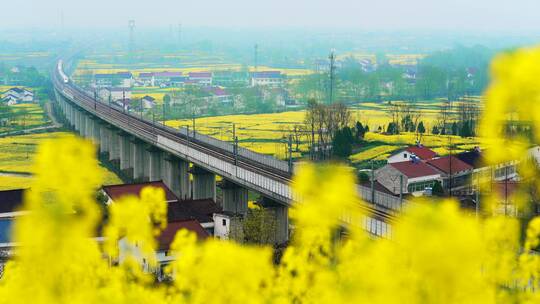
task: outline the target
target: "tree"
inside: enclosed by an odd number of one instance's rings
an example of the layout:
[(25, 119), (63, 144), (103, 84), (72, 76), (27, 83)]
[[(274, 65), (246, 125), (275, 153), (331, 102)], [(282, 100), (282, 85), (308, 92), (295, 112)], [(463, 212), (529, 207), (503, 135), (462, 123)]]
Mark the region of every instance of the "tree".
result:
[(452, 125), (451, 129), (452, 133), (452, 135), (458, 135), (458, 127), (456, 122), (453, 122)]
[(423, 134), (427, 131), (426, 130), (424, 126), (423, 121), (421, 121), (418, 126), (417, 128), (417, 132), (421, 134)]
[(275, 239), (275, 233), (277, 225), (275, 214), (273, 213), (271, 209), (257, 208), (248, 209), (247, 215), (242, 222), (243, 239), (246, 243), (262, 245), (267, 244), (273, 244)]
[(354, 137), (351, 128), (347, 126), (345, 126), (342, 130), (344, 136), (347, 141), (348, 142), (352, 144), (353, 142), (354, 144)]
[(439, 181), (435, 181), (434, 186), (432, 188), (432, 195), (437, 196), (444, 196), (444, 190), (440, 182)]
[[(365, 133), (366, 133), (366, 129), (364, 127), (361, 123), (362, 122), (357, 121), (355, 125), (356, 133), (356, 141), (359, 142), (364, 139)], [(367, 124), (366, 127), (367, 129)]]
[(387, 133), (392, 135), (397, 134), (399, 134), (399, 130), (396, 123), (392, 122), (391, 121), (388, 125), (387, 129)]
[(333, 154), (335, 156), (339, 158), (347, 158), (352, 152), (352, 145), (345, 131), (343, 129), (337, 131), (332, 142)]
[(439, 128), (435, 125), (434, 127), (433, 125), (432, 132), (430, 132), (434, 135), (438, 135), (440, 132), (439, 133)]

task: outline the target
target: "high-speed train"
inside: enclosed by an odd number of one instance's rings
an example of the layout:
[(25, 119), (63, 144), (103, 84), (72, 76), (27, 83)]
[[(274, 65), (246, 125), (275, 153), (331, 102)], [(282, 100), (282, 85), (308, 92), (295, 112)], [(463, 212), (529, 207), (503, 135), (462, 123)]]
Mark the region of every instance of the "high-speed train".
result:
[(63, 61), (59, 59), (57, 67), (59, 75), (60, 75), (64, 83), (68, 83), (69, 81), (69, 77), (67, 77), (63, 71)]

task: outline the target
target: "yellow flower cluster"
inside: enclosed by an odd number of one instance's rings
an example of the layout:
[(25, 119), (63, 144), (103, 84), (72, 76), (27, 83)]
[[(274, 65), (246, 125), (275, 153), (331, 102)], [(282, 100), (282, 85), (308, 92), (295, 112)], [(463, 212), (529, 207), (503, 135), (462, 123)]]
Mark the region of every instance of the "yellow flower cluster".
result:
[[(279, 263), (274, 263), (271, 248), (242, 245), (227, 241), (213, 240), (198, 242), (192, 233), (180, 230), (172, 244), (171, 253), (175, 258), (167, 270), (173, 279), (171, 284), (155, 284), (137, 261), (137, 255), (152, 259), (156, 236), (166, 223), (164, 194), (157, 189), (145, 189), (139, 198), (129, 196), (110, 207), (103, 247), (94, 239), (101, 217), (93, 195), (101, 180), (92, 144), (74, 138), (66, 138), (45, 143), (39, 148), (32, 191), (26, 196), (26, 207), (32, 212), (16, 221), (14, 239), (19, 244), (0, 281), (0, 303), (305, 303), (505, 303), (514, 302), (537, 303), (540, 299), (537, 289), (540, 283), (540, 256), (531, 252), (540, 244), (540, 220), (533, 218), (526, 231), (525, 240), (521, 243), (519, 222), (515, 219), (500, 217), (478, 218), (461, 212), (455, 202), (418, 202), (393, 224), (393, 240), (372, 238), (360, 229), (363, 216), (355, 190), (353, 173), (349, 169), (338, 166), (304, 165), (292, 183), (298, 199), (290, 213), (295, 227), (294, 237)], [(494, 67), (495, 81), (489, 93), (482, 129), (485, 136), (493, 136), (488, 130), (502, 130), (504, 109), (521, 112), (519, 104), (522, 100), (535, 111), (520, 114), (520, 118), (530, 118), (538, 128), (536, 103), (540, 90), (532, 87), (540, 68), (533, 67), (540, 59), (540, 50), (526, 50), (499, 58)], [(133, 248), (132, 255), (116, 266), (121, 239)], [(506, 66), (524, 70), (525, 76), (513, 70), (512, 77), (503, 76)]]

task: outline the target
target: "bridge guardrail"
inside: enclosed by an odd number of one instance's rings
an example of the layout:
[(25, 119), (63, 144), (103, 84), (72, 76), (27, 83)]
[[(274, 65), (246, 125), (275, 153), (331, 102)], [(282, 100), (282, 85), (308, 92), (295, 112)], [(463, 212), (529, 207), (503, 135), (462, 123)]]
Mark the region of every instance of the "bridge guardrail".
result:
[(374, 190), (374, 201), (372, 201), (372, 192), (371, 188), (363, 185), (358, 185), (358, 192), (360, 196), (364, 201), (369, 202), (377, 206), (384, 207), (384, 208), (398, 212), (401, 212), (406, 205), (410, 202), (405, 200), (400, 200), (400, 198), (391, 195), (380, 191)]
[[(287, 161), (280, 160), (272, 156), (252, 151), (243, 147), (238, 147), (238, 156), (257, 162), (269, 167), (285, 172), (289, 172), (289, 165)], [(234, 144), (224, 141), (215, 138), (198, 132), (190, 130), (189, 133), (189, 137), (194, 139), (200, 142), (223, 150), (233, 154), (234, 152)], [(162, 124), (158, 124), (143, 117), (138, 116), (128, 111), (123, 111), (130, 116), (147, 122), (151, 124), (155, 124), (156, 127), (161, 128), (174, 133), (179, 133), (184, 136), (188, 136), (188, 130), (184, 126), (177, 129)], [(73, 86), (77, 87), (82, 92), (92, 99), (95, 97), (89, 92), (75, 85)], [(122, 112), (123, 108), (115, 104), (111, 104), (110, 106)], [(98, 101), (101, 100), (102, 103), (105, 103), (101, 98), (97, 97)]]

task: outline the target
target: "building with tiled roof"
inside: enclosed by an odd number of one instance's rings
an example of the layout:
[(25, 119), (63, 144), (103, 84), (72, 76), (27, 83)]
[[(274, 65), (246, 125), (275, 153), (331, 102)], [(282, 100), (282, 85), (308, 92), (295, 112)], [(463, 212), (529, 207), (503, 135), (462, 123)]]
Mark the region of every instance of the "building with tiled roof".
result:
[(389, 191), (395, 195), (422, 192), (427, 188), (432, 187), (436, 181), (440, 180), (441, 174), (434, 168), (419, 160), (411, 160), (402, 162), (390, 163), (379, 169), (375, 172), (376, 180)]
[(168, 203), (175, 203), (179, 201), (175, 194), (161, 181), (155, 181), (153, 182), (148, 182), (129, 184), (124, 184), (104, 186), (102, 187), (102, 191), (108, 196), (109, 202), (113, 202), (125, 196), (134, 196), (139, 197), (141, 192), (143, 188), (148, 187), (154, 187), (163, 189), (165, 194), (165, 198)]
[(414, 146), (411, 146), (397, 152), (392, 155), (387, 159), (388, 163), (393, 163), (406, 161), (410, 160), (415, 157), (421, 160), (428, 160), (437, 157), (437, 153), (430, 149), (422, 145), (418, 145)]

